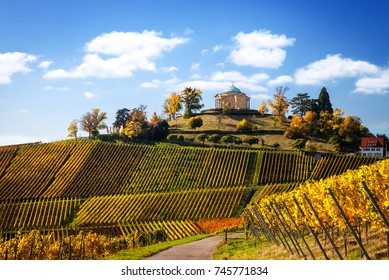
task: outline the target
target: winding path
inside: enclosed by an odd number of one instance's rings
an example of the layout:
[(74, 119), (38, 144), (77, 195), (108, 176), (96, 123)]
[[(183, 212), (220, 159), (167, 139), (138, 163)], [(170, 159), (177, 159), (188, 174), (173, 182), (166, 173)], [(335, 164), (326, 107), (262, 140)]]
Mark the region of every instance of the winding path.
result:
[[(145, 258), (145, 260), (210, 260), (213, 252), (217, 249), (217, 247), (224, 238), (224, 236), (213, 236), (204, 239), (180, 245), (174, 246), (168, 249), (155, 254), (149, 257)], [(236, 235), (229, 235), (230, 238)]]

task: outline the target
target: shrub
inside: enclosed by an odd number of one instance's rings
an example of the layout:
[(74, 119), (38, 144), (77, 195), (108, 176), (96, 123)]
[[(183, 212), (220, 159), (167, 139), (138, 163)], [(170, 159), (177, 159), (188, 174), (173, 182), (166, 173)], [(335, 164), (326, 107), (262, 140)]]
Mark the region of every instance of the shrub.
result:
[(199, 116), (194, 116), (196, 117), (192, 117), (188, 120), (188, 124), (191, 129), (195, 129), (202, 126), (203, 125), (203, 121), (201, 117)]
[(278, 149), (280, 146), (280, 144), (279, 143), (275, 143), (271, 146), (274, 148)]
[(253, 127), (251, 123), (245, 118), (244, 118), (238, 123), (237, 127), (237, 131), (242, 132), (250, 132), (252, 131), (252, 127)]
[(175, 134), (170, 134), (167, 136), (167, 140), (170, 142), (174, 142), (177, 141), (177, 135)]
[(259, 138), (253, 136), (249, 136), (245, 138), (244, 138), (243, 142), (249, 144), (250, 146), (250, 147), (254, 144), (258, 144), (259, 142)]
[(220, 141), (221, 137), (221, 136), (217, 134), (213, 134), (208, 137), (208, 141), (212, 142), (212, 143), (216, 144)]
[(198, 138), (196, 139), (204, 144), (205, 140), (206, 142), (207, 136), (205, 133), (201, 133), (203, 134), (200, 134), (196, 137)]
[(299, 150), (300, 150), (304, 148), (307, 142), (306, 140), (302, 138), (299, 138), (297, 139), (291, 144), (292, 148)]
[(222, 137), (221, 136), (220, 142), (225, 143), (227, 146), (229, 143), (233, 143), (235, 141), (235, 137), (230, 135), (226, 135)]

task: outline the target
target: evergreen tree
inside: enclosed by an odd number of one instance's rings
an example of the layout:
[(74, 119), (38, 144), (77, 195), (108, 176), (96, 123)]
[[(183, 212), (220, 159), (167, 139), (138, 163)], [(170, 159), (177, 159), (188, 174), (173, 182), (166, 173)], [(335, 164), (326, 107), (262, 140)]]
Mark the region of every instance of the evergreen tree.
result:
[(293, 108), (292, 111), (293, 114), (297, 114), (301, 117), (303, 117), (307, 111), (310, 111), (312, 106), (312, 101), (309, 96), (308, 93), (298, 93), (297, 96), (292, 98), (290, 102), (290, 106)]
[(117, 110), (116, 114), (116, 118), (114, 123), (113, 124), (114, 128), (119, 129), (117, 130), (124, 129), (129, 118), (130, 114), (131, 111), (129, 109), (125, 108)]
[(324, 87), (323, 87), (320, 92), (318, 99), (318, 110), (319, 112), (324, 111), (329, 112), (331, 115), (333, 112), (333, 110), (329, 95), (326, 88)]

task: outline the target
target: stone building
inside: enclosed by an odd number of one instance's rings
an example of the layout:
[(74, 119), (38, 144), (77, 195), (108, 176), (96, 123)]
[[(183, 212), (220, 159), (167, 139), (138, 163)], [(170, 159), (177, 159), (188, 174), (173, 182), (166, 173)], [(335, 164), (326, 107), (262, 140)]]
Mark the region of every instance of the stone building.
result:
[(215, 95), (215, 109), (226, 109), (241, 110), (250, 109), (250, 98), (244, 93), (243, 93), (236, 87), (232, 84), (226, 91)]

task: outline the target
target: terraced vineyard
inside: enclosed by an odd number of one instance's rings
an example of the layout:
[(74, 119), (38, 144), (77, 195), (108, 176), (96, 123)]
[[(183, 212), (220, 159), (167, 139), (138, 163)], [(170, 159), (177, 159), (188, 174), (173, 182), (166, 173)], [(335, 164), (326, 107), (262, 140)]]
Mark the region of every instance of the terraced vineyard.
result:
[(169, 144), (148, 145), (142, 144), (118, 144), (82, 141), (83, 142), (64, 142), (7, 147), (0, 147), (0, 230), (3, 236), (11, 236), (19, 229), (25, 230), (38, 229), (44, 232), (52, 232), (60, 238), (75, 230), (86, 229), (101, 233), (126, 236), (135, 231), (150, 232), (163, 229), (170, 240), (199, 233), (201, 229), (195, 223), (200, 219), (213, 219), (238, 217), (257, 189), (257, 200), (272, 193), (290, 191), (296, 184), (310, 179), (325, 178), (375, 161), (377, 159), (346, 156), (326, 156), (318, 161), (311, 155), (300, 152), (263, 151), (259, 150), (215, 148), (183, 147)]

